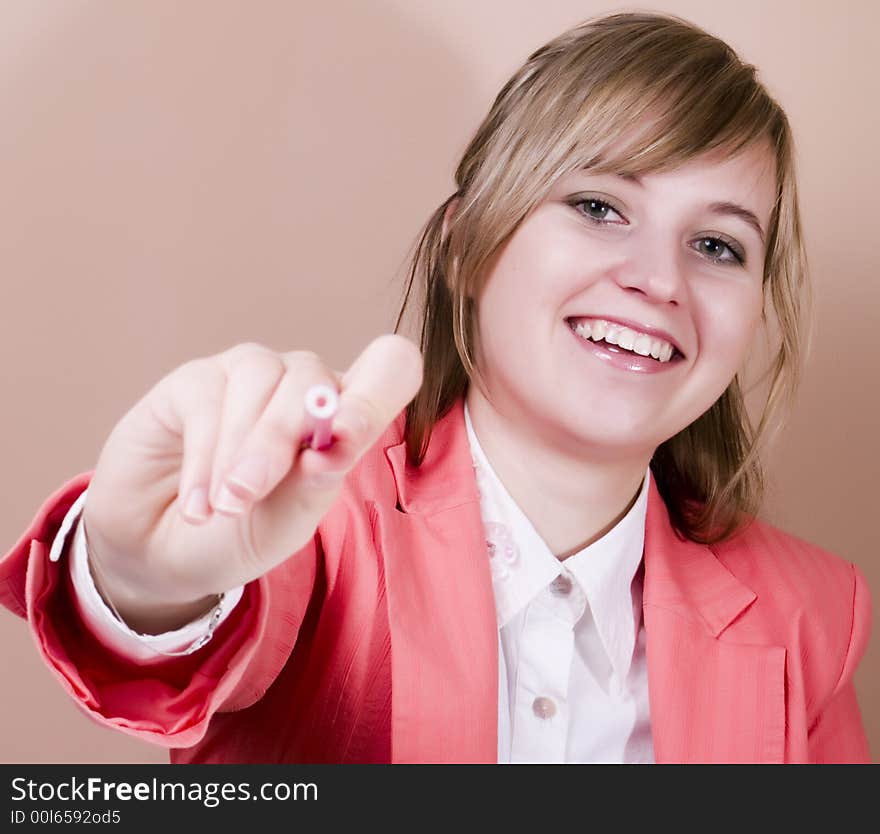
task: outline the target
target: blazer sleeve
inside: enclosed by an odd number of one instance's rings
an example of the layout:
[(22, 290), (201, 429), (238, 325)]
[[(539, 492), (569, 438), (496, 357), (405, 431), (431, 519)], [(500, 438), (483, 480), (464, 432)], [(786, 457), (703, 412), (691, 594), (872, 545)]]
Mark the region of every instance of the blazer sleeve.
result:
[(203, 738), (213, 713), (241, 709), (257, 701), (273, 682), (291, 653), (310, 604), (318, 602), (315, 591), (321, 552), (320, 532), (298, 552), (264, 576), (246, 586), (239, 604), (216, 630), (211, 641), (195, 653), (144, 666), (107, 649), (89, 629), (78, 612), (65, 554), (56, 563), (49, 560), (50, 547), (68, 510), (90, 482), (93, 471), (72, 478), (47, 499), (15, 546), (0, 561), (0, 603), (26, 620), (39, 653), (66, 692), (88, 716), (99, 723), (164, 747), (191, 747)]
[(864, 575), (856, 565), (850, 565), (853, 576), (850, 637), (838, 681), (830, 697), (815, 719), (808, 733), (808, 750), (810, 763), (871, 763), (869, 747), (862, 720), (853, 680), (854, 673), (866, 649), (871, 629), (872, 607), (870, 592)]

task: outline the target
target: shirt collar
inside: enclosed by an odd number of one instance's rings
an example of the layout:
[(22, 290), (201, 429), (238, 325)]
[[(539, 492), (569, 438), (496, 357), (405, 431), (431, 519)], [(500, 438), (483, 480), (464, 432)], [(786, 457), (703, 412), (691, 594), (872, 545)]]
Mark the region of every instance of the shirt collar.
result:
[(487, 534), (487, 544), (496, 550), (491, 563), (498, 627), (502, 628), (556, 577), (565, 570), (575, 579), (586, 597), (603, 646), (618, 680), (624, 681), (629, 671), (641, 618), (642, 589), (638, 570), (643, 557), (648, 494), (651, 474), (648, 466), (638, 497), (627, 514), (604, 536), (561, 562), (554, 555), (499, 479), (485, 455), (473, 429), (466, 401), (464, 416), (480, 496), (481, 514)]

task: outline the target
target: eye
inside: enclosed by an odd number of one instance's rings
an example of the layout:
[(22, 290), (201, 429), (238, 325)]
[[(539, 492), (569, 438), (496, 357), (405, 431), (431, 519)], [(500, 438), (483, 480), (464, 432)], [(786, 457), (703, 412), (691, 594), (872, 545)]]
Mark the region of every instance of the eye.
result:
[[(696, 240), (698, 247), (709, 244), (709, 249), (697, 249), (711, 262), (718, 264), (745, 265), (745, 254), (740, 245), (725, 236), (705, 236)], [(608, 220), (609, 213), (614, 214), (623, 219), (621, 214), (608, 202), (596, 198), (577, 199), (570, 204), (588, 220), (597, 225), (620, 225)], [(725, 249), (730, 256), (721, 257)], [(581, 210), (581, 205), (587, 208)]]
[(726, 249), (732, 257), (728, 257), (722, 258), (717, 255), (706, 253), (708, 258), (715, 263), (728, 263), (740, 265), (744, 264), (745, 258), (740, 252), (733, 248), (735, 244), (727, 243), (724, 239), (716, 237), (704, 237), (697, 240), (698, 245), (708, 244), (712, 247), (714, 252), (720, 252)]
[[(602, 200), (591, 198), (577, 200), (573, 205), (576, 207), (581, 206), (587, 206), (587, 211), (583, 212), (588, 219), (599, 224), (608, 224), (607, 216), (609, 212), (616, 214), (619, 218), (621, 215), (610, 204)], [(600, 217), (589, 213), (591, 211), (603, 212)]]

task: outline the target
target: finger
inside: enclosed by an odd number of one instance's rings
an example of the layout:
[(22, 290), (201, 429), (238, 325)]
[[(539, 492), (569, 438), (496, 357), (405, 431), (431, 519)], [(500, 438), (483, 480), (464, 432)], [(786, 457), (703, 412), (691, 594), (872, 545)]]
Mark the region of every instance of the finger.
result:
[[(254, 503), (249, 527), (254, 551), (266, 567), (274, 566), (298, 550), (310, 537), (335, 500), (345, 476), (419, 390), (422, 374), (422, 361), (417, 346), (402, 337), (385, 335), (371, 342), (344, 376), (347, 388), (340, 392), (340, 410), (337, 416), (355, 427), (351, 430), (333, 424), (334, 443), (326, 449), (316, 450), (305, 448), (295, 460), (294, 465)], [(256, 451), (271, 433), (261, 435), (271, 423), (275, 397), (264, 414), (266, 421), (246, 443), (251, 451)], [(307, 387), (315, 382), (330, 383), (329, 376), (322, 379), (313, 379), (292, 389), (296, 404), (288, 407), (300, 417), (304, 416), (304, 394)], [(315, 484), (314, 475), (331, 472), (334, 477), (329, 483)], [(359, 416), (366, 420), (363, 428), (356, 426)], [(295, 437), (303, 436), (301, 427)]]
[(354, 420), (353, 433), (360, 429), (367, 433), (362, 438), (364, 445), (371, 445), (418, 392), (423, 379), (423, 360), (418, 347), (407, 338), (394, 334), (383, 334), (372, 341), (356, 360), (343, 377), (340, 398), (340, 421), (344, 426)]
[[(343, 377), (348, 387), (340, 393), (340, 407), (332, 425), (334, 444), (319, 451), (300, 445), (309, 428), (304, 406), (305, 390), (317, 383), (332, 385), (332, 371), (308, 354), (286, 355), (285, 360), (291, 367), (237, 454), (231, 475), (234, 482), (229, 486), (246, 502), (260, 502), (286, 479), (291, 490), (331, 491), (416, 393), (421, 382), (422, 368), (421, 357), (416, 346), (402, 337), (385, 335), (371, 342)], [(319, 482), (313, 476), (327, 473), (336, 474)], [(300, 494), (295, 498), (302, 507), (305, 498)]]
[(182, 459), (180, 467), (177, 502), (179, 511), (186, 521), (198, 524), (209, 518), (208, 487), (211, 477), (213, 454), (217, 438), (226, 379), (221, 367), (207, 359), (197, 359), (184, 364), (174, 374), (169, 376), (163, 392), (167, 392), (167, 396), (157, 396), (154, 407), (154, 414), (175, 433), (182, 436)]
[[(323, 384), (336, 390), (338, 374), (325, 366), (318, 356), (310, 352), (296, 351), (278, 356), (287, 370), (272, 393), (271, 398), (236, 450), (225, 473), (225, 484), (239, 500), (235, 507), (239, 512), (268, 494), (289, 471), (301, 449), (305, 436), (312, 432), (311, 421), (305, 410), (305, 392), (314, 384)], [(334, 451), (339, 454), (338, 446)]]
[(286, 372), (286, 367), (279, 355), (260, 346), (248, 345), (221, 355), (218, 359), (227, 376), (219, 432), (213, 456), (209, 494), (211, 505), (221, 513), (234, 514), (243, 509), (242, 499), (247, 497), (235, 484), (226, 481), (226, 476), (244, 441), (260, 418)]
[(332, 446), (330, 451), (305, 449), (300, 456), (299, 469), (305, 477), (311, 477), (319, 473), (347, 471), (365, 451), (369, 449), (418, 392), (423, 379), (423, 361), (418, 347), (407, 338), (394, 334), (384, 334), (372, 340), (342, 377), (339, 411), (333, 422), (333, 434), (345, 441), (336, 455)]

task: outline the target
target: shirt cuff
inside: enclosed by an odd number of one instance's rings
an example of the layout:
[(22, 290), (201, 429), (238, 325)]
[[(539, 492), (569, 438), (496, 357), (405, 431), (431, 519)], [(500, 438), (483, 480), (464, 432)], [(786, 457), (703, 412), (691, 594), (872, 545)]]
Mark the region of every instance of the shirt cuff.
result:
[(88, 556), (82, 524), (78, 523), (87, 495), (87, 488), (70, 508), (52, 545), (49, 557), (52, 562), (59, 560), (69, 534), (73, 529), (73, 539), (70, 551), (69, 567), (79, 611), (90, 630), (104, 645), (127, 658), (142, 663), (159, 662), (166, 659), (165, 654), (185, 652), (210, 631), (212, 615), (216, 618), (215, 628), (224, 621), (242, 597), (244, 586), (239, 586), (227, 592), (222, 599), (219, 612), (213, 610), (179, 629), (155, 635), (141, 634), (132, 629), (113, 614), (97, 590), (88, 565)]

